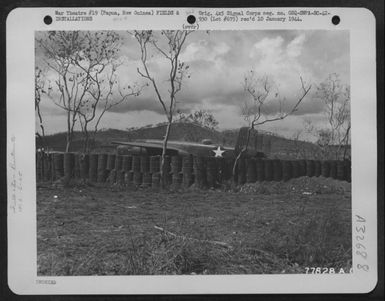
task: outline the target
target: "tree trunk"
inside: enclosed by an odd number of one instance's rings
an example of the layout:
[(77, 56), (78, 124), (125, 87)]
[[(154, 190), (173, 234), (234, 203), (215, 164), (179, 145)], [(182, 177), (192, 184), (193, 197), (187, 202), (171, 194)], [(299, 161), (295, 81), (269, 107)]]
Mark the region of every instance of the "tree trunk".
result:
[(89, 153), (90, 149), (89, 148), (89, 133), (87, 128), (87, 124), (84, 125), (84, 130), (83, 135), (84, 133), (83, 151), (85, 153)]
[(165, 188), (166, 184), (165, 180), (166, 180), (165, 174), (167, 170), (165, 169), (166, 167), (164, 163), (165, 163), (165, 159), (167, 148), (167, 144), (170, 133), (172, 123), (172, 119), (169, 119), (168, 122), (165, 136), (164, 136), (162, 152), (161, 161), (161, 169), (160, 167), (161, 175), (161, 180), (162, 188)]
[(65, 152), (70, 152), (71, 145), (72, 139), (71, 134), (67, 133), (67, 139)]
[(238, 163), (243, 154), (244, 153), (246, 152), (247, 154), (247, 151), (249, 143), (251, 131), (255, 128), (254, 127), (252, 124), (248, 130), (248, 132), (245, 146), (243, 148), (239, 153), (236, 158), (233, 166), (232, 173), (232, 181), (234, 186), (236, 185), (236, 181), (235, 180), (237, 169)]
[(37, 107), (37, 111), (39, 120), (39, 124), (41, 129), (41, 136), (38, 132), (37, 134), (39, 138), (43, 149), (46, 151), (48, 147), (46, 143), (45, 134), (45, 129), (44, 129), (42, 116), (41, 114), (39, 104)]
[(42, 135), (41, 136), (38, 132), (34, 133), (36, 134), (36, 136), (40, 142), (41, 147), (39, 148), (42, 148), (45, 152), (46, 150), (45, 145)]
[(83, 118), (84, 122), (82, 122), (81, 115), (79, 119), (80, 122), (83, 139), (83, 147), (82, 149), (83, 153), (89, 153), (90, 151), (90, 138), (91, 136), (89, 131), (88, 130), (88, 125), (92, 119), (87, 119), (83, 114)]
[(66, 152), (69, 152), (70, 148), (71, 140), (71, 126), (70, 122), (71, 112), (69, 109), (67, 112), (67, 126), (66, 143)]
[(347, 156), (347, 152), (349, 143), (349, 135), (351, 126), (349, 125), (346, 131), (346, 133), (344, 139), (345, 140), (344, 143), (344, 147), (343, 160), (345, 160)]

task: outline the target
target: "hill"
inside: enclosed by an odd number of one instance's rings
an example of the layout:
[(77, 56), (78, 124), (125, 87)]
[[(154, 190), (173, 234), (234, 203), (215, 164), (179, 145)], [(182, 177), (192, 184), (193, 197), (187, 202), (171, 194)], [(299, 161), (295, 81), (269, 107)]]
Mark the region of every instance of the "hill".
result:
[[(271, 133), (259, 132), (259, 135), (264, 144), (262, 149), (271, 157), (284, 159), (305, 158), (314, 158), (319, 157), (320, 150), (315, 144), (308, 142), (288, 139)], [(214, 130), (191, 123), (175, 123), (172, 127), (169, 140), (199, 142), (205, 139), (211, 139), (214, 144), (218, 144), (226, 146), (234, 146), (238, 135), (238, 129), (221, 131)], [(139, 128), (126, 131), (122, 130), (112, 129), (102, 130), (98, 132), (93, 143), (93, 148), (95, 152), (99, 152), (103, 151), (110, 152), (114, 151), (115, 146), (111, 145), (111, 141), (132, 141), (138, 139), (162, 139), (166, 130), (166, 125), (159, 125), (161, 126)], [(47, 143), (51, 149), (58, 151), (65, 151), (66, 133), (58, 133), (46, 137)], [(71, 151), (82, 151), (82, 136), (80, 132), (75, 132), (71, 149)], [(41, 147), (38, 140), (36, 140), (37, 147)]]
[[(172, 125), (169, 140), (175, 140), (195, 142), (199, 142), (205, 139), (211, 139), (215, 143), (223, 143), (223, 136), (221, 132), (204, 127), (198, 125), (193, 123), (176, 123)], [(163, 125), (150, 128), (142, 128), (134, 130), (127, 132), (126, 139), (130, 140), (143, 139), (163, 139), (166, 131), (166, 125)]]
[[(97, 133), (93, 144), (94, 148), (101, 148), (108, 147), (112, 141), (131, 141), (139, 139), (162, 139), (166, 130), (166, 124), (154, 127), (146, 127), (130, 130), (122, 130), (112, 129), (102, 130)], [(190, 123), (174, 123), (171, 129), (169, 140), (177, 140), (184, 141), (199, 142), (203, 139), (211, 139), (215, 143), (223, 144), (221, 132), (213, 130)], [(46, 136), (46, 140), (49, 147), (50, 148), (57, 151), (64, 151), (66, 143), (66, 133), (57, 133), (52, 135)], [(80, 151), (82, 148), (82, 136), (81, 132), (74, 132), (73, 141), (71, 147), (71, 151)], [(41, 147), (40, 139), (36, 139), (37, 148)]]

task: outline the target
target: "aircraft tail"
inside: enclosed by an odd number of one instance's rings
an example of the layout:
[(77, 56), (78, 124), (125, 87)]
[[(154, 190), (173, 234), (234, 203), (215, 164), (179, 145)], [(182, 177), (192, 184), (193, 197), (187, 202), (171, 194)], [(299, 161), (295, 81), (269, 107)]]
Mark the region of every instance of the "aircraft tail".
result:
[[(264, 143), (264, 136), (259, 134), (257, 130), (253, 129), (252, 129), (250, 133), (249, 141), (247, 149), (248, 149), (248, 153), (257, 154), (266, 151), (263, 147)], [(238, 155), (242, 149), (246, 146), (249, 128), (247, 127), (244, 127), (240, 128), (235, 147), (235, 156), (239, 156)]]
[(240, 128), (237, 139), (234, 151), (235, 151), (235, 156), (239, 156), (238, 155), (245, 146), (247, 142), (248, 130), (250, 129), (247, 127), (243, 127), (241, 128)]

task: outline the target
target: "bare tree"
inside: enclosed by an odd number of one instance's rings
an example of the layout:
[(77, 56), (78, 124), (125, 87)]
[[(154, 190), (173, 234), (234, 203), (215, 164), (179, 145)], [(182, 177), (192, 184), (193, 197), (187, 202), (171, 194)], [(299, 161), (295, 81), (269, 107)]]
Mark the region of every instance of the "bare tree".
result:
[[(83, 152), (90, 152), (90, 137), (94, 140), (98, 131), (100, 122), (105, 113), (115, 106), (117, 106), (125, 101), (131, 96), (139, 96), (141, 92), (141, 88), (137, 87), (137, 85), (121, 87), (117, 73), (117, 68), (122, 64), (116, 61), (112, 61), (102, 70), (98, 70), (94, 75), (95, 80), (92, 85), (90, 85), (87, 99), (83, 102), (81, 104), (78, 111), (80, 124), (84, 138), (83, 142)], [(93, 121), (93, 128), (90, 133), (89, 126)]]
[[(51, 31), (46, 33), (40, 38), (37, 39), (37, 44), (44, 52), (44, 61), (50, 69), (54, 78), (54, 84), (55, 90), (51, 92), (51, 97), (56, 105), (66, 111), (67, 122), (66, 151), (69, 152), (76, 123), (82, 118), (82, 128), (96, 117), (96, 111), (100, 102), (104, 101), (108, 103), (109, 101), (120, 102), (121, 99), (127, 97), (120, 97), (119, 100), (113, 99), (110, 89), (111, 85), (105, 75), (109, 68), (113, 70), (121, 44), (120, 37), (117, 33), (110, 31)], [(126, 95), (136, 94), (132, 91)], [(99, 116), (99, 122), (104, 113)]]
[(44, 127), (42, 114), (40, 105), (41, 103), (43, 93), (44, 94), (48, 92), (45, 89), (45, 81), (44, 77), (43, 70), (36, 66), (35, 71), (35, 109), (39, 121), (39, 125), (41, 133), (39, 133), (38, 129), (36, 132), (36, 136), (38, 137), (43, 148), (46, 149), (47, 147), (45, 136), (45, 129)]
[(341, 154), (341, 148), (344, 147), (343, 156), (344, 160), (347, 155), (347, 149), (350, 142), (350, 131), (351, 127), (350, 110), (350, 86), (342, 84), (338, 74), (334, 73), (328, 76), (317, 88), (316, 98), (324, 103), (324, 113), (328, 123), (327, 127), (318, 130), (318, 144), (335, 159), (339, 158)]
[[(233, 177), (235, 177), (237, 165), (239, 160), (244, 153), (247, 152), (249, 144), (251, 132), (258, 126), (268, 123), (282, 120), (297, 111), (299, 106), (311, 89), (311, 85), (306, 86), (301, 76), (300, 78), (301, 88), (297, 101), (291, 108), (285, 110), (284, 106), (285, 98), (280, 98), (278, 92), (275, 88), (274, 82), (267, 76), (259, 76), (252, 70), (245, 75), (244, 80), (243, 87), (249, 98), (247, 98), (242, 107), (242, 114), (244, 118), (248, 123), (249, 127), (247, 134), (246, 143), (237, 155), (233, 168)], [(269, 114), (267, 108), (277, 106), (277, 113), (272, 116)]]
[[(164, 187), (165, 161), (165, 157), (167, 148), (167, 144), (176, 107), (177, 100), (176, 96), (181, 90), (184, 79), (191, 77), (188, 73), (189, 66), (180, 60), (180, 55), (187, 38), (191, 31), (181, 30), (163, 30), (157, 38), (152, 31), (136, 31), (132, 33), (140, 47), (142, 68), (138, 68), (137, 72), (150, 83), (163, 110), (167, 120), (166, 132), (163, 141), (161, 165), (161, 176), (162, 184)], [(162, 93), (161, 88), (149, 68), (150, 47), (158, 54), (162, 57), (167, 60), (169, 67), (169, 72), (167, 78), (169, 85), (166, 93)]]

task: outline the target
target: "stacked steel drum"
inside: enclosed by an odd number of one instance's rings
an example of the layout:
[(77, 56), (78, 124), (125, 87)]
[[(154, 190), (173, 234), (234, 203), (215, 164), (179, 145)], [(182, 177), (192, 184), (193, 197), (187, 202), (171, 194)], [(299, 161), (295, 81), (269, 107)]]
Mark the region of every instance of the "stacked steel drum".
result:
[[(209, 157), (179, 156), (165, 156), (163, 172), (161, 168), (162, 156), (117, 155), (110, 153), (92, 154), (54, 152), (50, 153), (36, 152), (36, 173), (38, 181), (53, 181), (63, 178), (68, 180), (77, 179), (94, 182), (125, 185), (130, 184), (147, 188), (172, 187), (176, 189), (189, 187), (194, 184), (197, 188), (215, 188), (232, 178), (234, 159), (229, 159)], [(304, 176), (311, 177), (329, 177), (340, 180), (351, 181), (351, 162), (347, 160), (343, 161), (333, 160), (288, 160), (245, 158), (240, 157), (235, 170), (235, 180), (239, 184), (267, 181), (287, 181), (291, 179)], [(160, 182), (163, 177), (163, 183)]]

